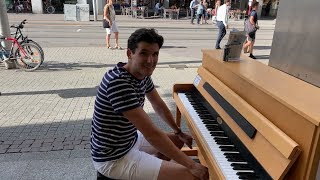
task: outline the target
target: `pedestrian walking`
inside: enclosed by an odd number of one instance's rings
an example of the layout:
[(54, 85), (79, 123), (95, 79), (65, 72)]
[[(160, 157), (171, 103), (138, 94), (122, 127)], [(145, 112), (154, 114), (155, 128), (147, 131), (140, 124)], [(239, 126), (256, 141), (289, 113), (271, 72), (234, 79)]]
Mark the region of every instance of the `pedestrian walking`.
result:
[(191, 24), (194, 24), (193, 20), (194, 22), (194, 17), (196, 14), (196, 7), (197, 3), (196, 5), (196, 0), (192, 0), (190, 3), (190, 6), (189, 6), (191, 14)]
[[(256, 31), (250, 33), (248, 32), (246, 32), (247, 38), (247, 42), (243, 45), (244, 53), (248, 47), (250, 53), (249, 57), (253, 59), (257, 59), (256, 58), (253, 54), (253, 47), (255, 42), (256, 36)], [(255, 26), (256, 29), (259, 29), (258, 23), (258, 19), (257, 12), (256, 12), (258, 8), (259, 4), (260, 3), (256, 2), (252, 4), (252, 10), (249, 19), (246, 23), (251, 23), (251, 25)]]
[[(203, 17), (204, 8), (203, 1), (200, 1), (200, 4), (196, 5), (197, 9), (197, 24), (199, 25), (200, 24), (200, 20), (203, 20), (202, 19)], [(202, 25), (202, 21), (201, 21), (201, 23)]]
[(218, 8), (217, 13), (217, 23), (218, 29), (219, 29), (216, 43), (215, 48), (217, 49), (221, 49), (220, 44), (220, 43), (225, 35), (226, 35), (226, 29), (228, 29), (228, 22), (229, 16), (228, 12), (230, 8), (231, 4), (231, 1), (229, 0), (225, 0), (225, 4), (222, 5)]
[(112, 49), (111, 45), (110, 47), (110, 42), (111, 34), (114, 33), (115, 37), (115, 44), (114, 49), (122, 49), (119, 45), (119, 32), (118, 27), (116, 21), (116, 14), (114, 9), (113, 2), (115, 0), (106, 0), (106, 5), (104, 6), (103, 19), (104, 19), (108, 22), (109, 22), (110, 27), (108, 28), (106, 28), (106, 44), (108, 49)]
[[(173, 116), (167, 106), (159, 95), (151, 77), (155, 69), (158, 62), (159, 52), (164, 42), (163, 37), (153, 29), (142, 28), (137, 30), (131, 34), (128, 40), (127, 52), (128, 62), (124, 63), (120, 62), (112, 69), (106, 72), (98, 89), (94, 107), (91, 138), (91, 152), (95, 169), (100, 173), (99, 176), (103, 176), (114, 179), (148, 180), (175, 179), (182, 179), (186, 180), (190, 179), (209, 180), (208, 168), (194, 161), (179, 149), (185, 144), (192, 148), (192, 137), (181, 130), (176, 124)], [(166, 133), (154, 124), (151, 118), (144, 110), (145, 98), (147, 98), (156, 112), (166, 124), (171, 127), (174, 133)]]

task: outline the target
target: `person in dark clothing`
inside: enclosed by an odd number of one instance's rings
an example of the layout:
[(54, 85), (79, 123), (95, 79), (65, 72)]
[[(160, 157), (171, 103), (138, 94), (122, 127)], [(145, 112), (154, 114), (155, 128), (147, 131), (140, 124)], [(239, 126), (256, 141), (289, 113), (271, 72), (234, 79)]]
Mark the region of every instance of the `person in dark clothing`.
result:
[[(251, 32), (253, 33), (247, 33), (247, 41), (244, 45), (243, 48), (244, 50), (248, 48), (249, 48), (250, 55), (248, 56), (251, 57), (252, 59), (256, 59), (256, 57), (252, 55), (253, 49), (253, 48), (256, 36), (256, 32)], [(257, 12), (256, 12), (258, 8), (259, 3), (257, 2), (256, 2), (252, 4), (252, 11), (251, 11), (248, 23), (250, 23), (256, 27), (258, 30), (259, 28), (258, 23), (258, 19)]]

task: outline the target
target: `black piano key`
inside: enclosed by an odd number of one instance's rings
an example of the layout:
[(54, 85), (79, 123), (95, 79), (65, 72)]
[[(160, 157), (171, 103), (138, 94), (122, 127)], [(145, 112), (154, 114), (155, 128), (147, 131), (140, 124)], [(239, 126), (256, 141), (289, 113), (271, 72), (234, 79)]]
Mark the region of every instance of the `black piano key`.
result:
[(232, 151), (233, 152), (238, 151), (237, 148), (236, 148), (233, 146), (220, 146), (219, 148), (223, 151), (227, 152)]
[(223, 136), (226, 136), (224, 132), (222, 131), (213, 131), (209, 133), (213, 136), (221, 136), (219, 137)]
[(251, 175), (241, 175), (240, 174), (239, 179), (252, 180), (258, 180), (259, 178), (259, 176)]
[(236, 170), (252, 170), (253, 172), (253, 169), (249, 166), (245, 164), (235, 164), (230, 166), (233, 166), (233, 169)]
[(233, 158), (227, 158), (227, 161), (232, 162), (247, 162), (243, 159)]
[(252, 178), (257, 177), (256, 173), (254, 172), (238, 172), (235, 174), (243, 177), (251, 178), (250, 177)]

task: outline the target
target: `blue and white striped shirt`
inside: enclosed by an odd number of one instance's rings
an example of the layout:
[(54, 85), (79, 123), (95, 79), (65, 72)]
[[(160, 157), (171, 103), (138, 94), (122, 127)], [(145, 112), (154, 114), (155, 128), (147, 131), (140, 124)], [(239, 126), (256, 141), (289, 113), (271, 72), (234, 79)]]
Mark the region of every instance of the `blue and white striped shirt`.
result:
[(137, 130), (131, 122), (123, 116), (122, 112), (124, 112), (135, 108), (144, 106), (145, 94), (153, 90), (154, 86), (151, 77), (146, 77), (142, 80), (138, 80), (123, 68), (124, 63), (118, 63), (115, 68), (106, 72), (102, 80), (97, 93), (94, 107), (94, 111), (92, 124), (91, 143), (91, 153), (94, 161), (99, 162), (104, 162), (118, 159), (124, 156), (134, 145), (137, 139)]

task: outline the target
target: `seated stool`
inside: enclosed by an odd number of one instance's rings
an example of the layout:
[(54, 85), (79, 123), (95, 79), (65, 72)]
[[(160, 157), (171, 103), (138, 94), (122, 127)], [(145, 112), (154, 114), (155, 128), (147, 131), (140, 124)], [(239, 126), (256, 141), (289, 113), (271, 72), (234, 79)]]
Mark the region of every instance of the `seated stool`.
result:
[(114, 179), (109, 178), (98, 172), (97, 173), (97, 180), (116, 180)]

